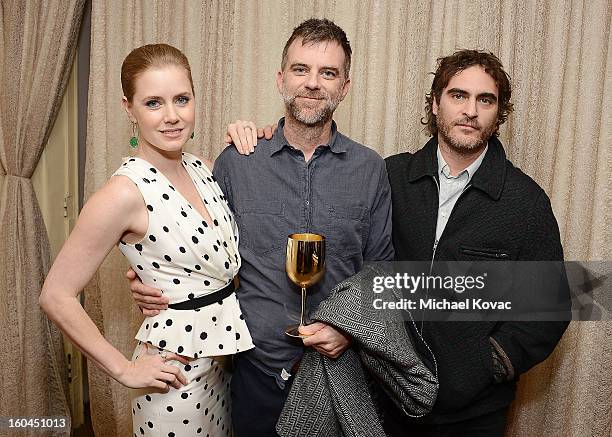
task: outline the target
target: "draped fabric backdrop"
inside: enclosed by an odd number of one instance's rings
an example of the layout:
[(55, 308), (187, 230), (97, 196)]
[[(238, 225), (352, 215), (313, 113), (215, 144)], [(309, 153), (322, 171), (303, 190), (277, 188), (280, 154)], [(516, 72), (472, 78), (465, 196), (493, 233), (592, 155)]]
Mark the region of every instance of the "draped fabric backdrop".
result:
[[(341, 131), (384, 155), (420, 148), (426, 140), (420, 121), (436, 58), (453, 52), (457, 48), (481, 48), (498, 54), (513, 79), (515, 111), (501, 131), (510, 159), (538, 182), (550, 196), (560, 227), (568, 260), (600, 260), (612, 258), (610, 227), (612, 123), (608, 102), (612, 101), (612, 5), (608, 0), (386, 1), (317, 0), (303, 1), (106, 1), (93, 2), (87, 151), (86, 196), (99, 188), (129, 152), (130, 125), (121, 107), (120, 64), (130, 50), (145, 43), (166, 42), (183, 50), (191, 62), (198, 107), (195, 139), (188, 148), (213, 160), (222, 149), (221, 139), (227, 123), (238, 118), (254, 120), (260, 125), (276, 121), (282, 113), (282, 104), (274, 83), (284, 43), (295, 26), (308, 17), (329, 17), (345, 29), (353, 47), (352, 90), (335, 115)], [(518, 395), (509, 420), (508, 436), (612, 436), (612, 326), (601, 322), (573, 323), (551, 358), (521, 378)], [(86, 307), (106, 336), (129, 357), (140, 316), (131, 301), (123, 275), (128, 266), (115, 251), (107, 260), (86, 292)], [(90, 368), (92, 418), (98, 435), (128, 435), (130, 423), (128, 392), (94, 368)]]
[[(65, 367), (61, 335), (50, 323), (38, 306), (38, 297), (49, 266), (50, 254), (48, 238), (31, 179), (58, 112), (70, 73), (84, 4), (83, 0), (18, 1), (8, 0), (0, 6), (0, 137), (0, 173), (4, 175), (0, 197), (0, 342), (2, 346), (0, 350), (0, 416), (11, 417), (71, 416), (67, 401), (67, 373)], [(0, 436), (14, 436), (15, 430), (0, 429)], [(41, 431), (31, 428), (26, 435), (41, 435)]]

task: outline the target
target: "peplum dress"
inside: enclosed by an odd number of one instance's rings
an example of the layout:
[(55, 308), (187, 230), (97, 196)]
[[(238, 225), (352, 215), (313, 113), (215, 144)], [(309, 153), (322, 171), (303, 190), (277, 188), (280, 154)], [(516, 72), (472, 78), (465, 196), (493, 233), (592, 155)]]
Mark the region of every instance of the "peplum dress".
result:
[[(236, 223), (222, 192), (207, 166), (194, 155), (183, 153), (182, 163), (192, 180), (213, 222), (209, 224), (172, 185), (162, 173), (148, 162), (138, 157), (127, 158), (113, 176), (126, 176), (139, 188), (148, 212), (148, 226), (146, 234), (140, 242), (132, 244), (120, 241), (119, 248), (144, 284), (160, 289), (169, 299), (169, 308), (152, 317), (145, 318), (135, 338), (139, 341), (133, 357), (143, 352), (143, 343), (150, 344), (147, 353), (173, 352), (191, 358), (190, 364), (185, 366), (176, 361), (168, 362), (179, 367), (188, 380), (188, 384), (178, 390), (171, 387), (166, 394), (153, 389), (133, 390), (132, 410), (134, 436), (160, 436), (231, 435), (231, 414), (229, 402), (229, 377), (212, 357), (234, 354), (254, 347), (236, 296), (233, 290), (233, 282), (241, 264), (238, 248), (238, 231)], [(189, 309), (172, 309), (186, 305)]]

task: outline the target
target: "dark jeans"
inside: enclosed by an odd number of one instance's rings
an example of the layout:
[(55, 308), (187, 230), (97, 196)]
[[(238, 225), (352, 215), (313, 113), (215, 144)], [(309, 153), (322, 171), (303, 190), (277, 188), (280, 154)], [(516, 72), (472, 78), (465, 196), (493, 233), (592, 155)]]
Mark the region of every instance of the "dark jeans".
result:
[(405, 436), (418, 437), (503, 437), (505, 431), (507, 412), (507, 407), (500, 410), (467, 420), (460, 422), (440, 425), (428, 424), (408, 424), (395, 422), (392, 417), (387, 419), (385, 425), (385, 430), (388, 436), (393, 437), (401, 437)]
[(286, 384), (285, 389), (281, 389), (274, 378), (262, 372), (244, 357), (237, 355), (234, 359), (234, 371), (231, 382), (232, 416), (232, 421), (234, 432), (234, 437), (278, 437), (275, 427), (290, 389), (290, 382)]

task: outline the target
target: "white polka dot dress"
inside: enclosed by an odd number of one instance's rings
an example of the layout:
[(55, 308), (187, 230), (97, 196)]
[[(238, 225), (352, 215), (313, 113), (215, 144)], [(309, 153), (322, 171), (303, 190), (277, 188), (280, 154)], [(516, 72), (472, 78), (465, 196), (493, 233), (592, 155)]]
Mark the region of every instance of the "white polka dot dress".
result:
[[(133, 436), (166, 436), (171, 437), (196, 436), (223, 437), (232, 435), (231, 420), (230, 378), (217, 361), (207, 357), (202, 357), (191, 361), (186, 366), (177, 361), (168, 361), (169, 364), (179, 367), (189, 382), (178, 390), (171, 387), (167, 393), (152, 389), (132, 390)], [(139, 343), (133, 354), (133, 360), (142, 352), (143, 343)], [(150, 346), (147, 353), (152, 354), (162, 353), (160, 349)]]
[[(223, 289), (232, 282), (241, 264), (238, 248), (238, 233), (237, 226), (223, 194), (208, 168), (195, 156), (184, 152), (182, 161), (205, 205), (212, 220), (210, 225), (153, 165), (140, 158), (127, 158), (114, 175), (128, 177), (140, 190), (148, 211), (148, 228), (145, 237), (135, 245), (120, 241), (119, 248), (144, 283), (159, 289), (173, 304), (203, 297)], [(137, 393), (133, 403), (134, 434), (138, 436), (219, 436), (231, 434), (228, 387), (229, 379), (215, 361), (205, 357), (234, 354), (254, 347), (235, 293), (206, 306), (189, 310), (168, 309), (153, 317), (146, 317), (135, 338), (154, 346), (149, 353), (159, 353), (161, 349), (196, 359), (186, 367), (178, 363), (190, 383), (179, 391), (171, 387), (168, 393)], [(139, 355), (141, 346), (140, 342), (133, 356)], [(170, 425), (183, 426), (168, 431)]]

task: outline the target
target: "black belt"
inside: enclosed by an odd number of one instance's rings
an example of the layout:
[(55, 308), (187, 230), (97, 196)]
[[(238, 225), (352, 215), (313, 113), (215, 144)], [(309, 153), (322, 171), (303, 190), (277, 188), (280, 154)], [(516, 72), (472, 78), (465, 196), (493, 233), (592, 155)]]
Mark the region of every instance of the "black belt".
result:
[(232, 294), (235, 290), (234, 281), (231, 281), (228, 285), (221, 289), (209, 294), (196, 298), (168, 305), (168, 308), (176, 310), (193, 310), (207, 306), (217, 302), (221, 303), (226, 298)]

